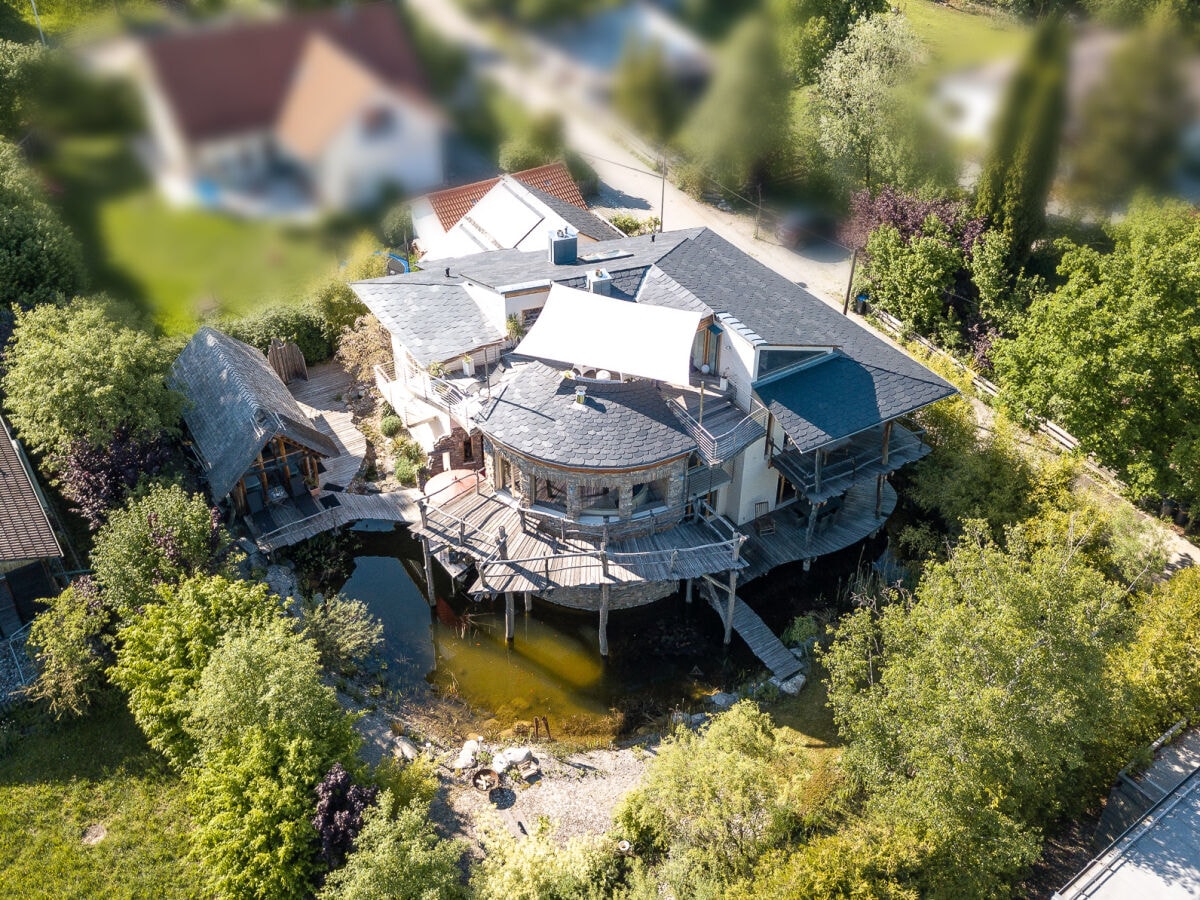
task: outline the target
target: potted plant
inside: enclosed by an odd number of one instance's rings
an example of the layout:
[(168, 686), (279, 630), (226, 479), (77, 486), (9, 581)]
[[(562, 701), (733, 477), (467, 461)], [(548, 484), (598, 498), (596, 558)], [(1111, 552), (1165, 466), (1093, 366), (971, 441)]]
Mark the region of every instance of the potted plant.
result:
[(442, 377), (445, 373), (445, 366), (443, 362), (439, 361), (433, 361), (428, 368), (428, 373), (431, 377), (438, 378)]

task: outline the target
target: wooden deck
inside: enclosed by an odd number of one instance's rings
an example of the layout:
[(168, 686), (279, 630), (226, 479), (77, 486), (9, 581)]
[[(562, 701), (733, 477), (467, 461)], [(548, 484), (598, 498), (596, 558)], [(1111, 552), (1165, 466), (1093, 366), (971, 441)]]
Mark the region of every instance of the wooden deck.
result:
[(348, 373), (337, 362), (326, 362), (310, 368), (308, 381), (298, 379), (288, 385), (288, 389), (319, 430), (331, 438), (340, 451), (338, 456), (321, 461), (324, 472), (320, 477), (321, 487), (330, 484), (343, 488), (349, 486), (361, 467), (367, 451), (367, 439), (353, 423), (352, 415), (342, 399), (353, 383)]
[(271, 552), (359, 520), (370, 519), (409, 523), (419, 521), (419, 510), (416, 502), (421, 492), (414, 490), (373, 494), (324, 493), (320, 496), (335, 496), (338, 504), (309, 517), (297, 518), (266, 534), (257, 537), (256, 542), (264, 552)]
[[(475, 563), (480, 577), (470, 590), (474, 593), (500, 593), (510, 591), (546, 592), (558, 588), (581, 587), (641, 582), (674, 581), (745, 567), (735, 550), (744, 539), (725, 522), (725, 530), (706, 520), (688, 520), (658, 532), (610, 542), (604, 548), (601, 539), (537, 526), (529, 516), (523, 519), (517, 505), (486, 487), (478, 493), (471, 489), (436, 507), (428, 507), (424, 523), (412, 529), (414, 535), (429, 539), (431, 550), (453, 576), (461, 573), (468, 566), (463, 554)], [(506, 538), (502, 553), (500, 540), (501, 528)]]
[[(794, 655), (766, 625), (756, 612), (739, 597), (735, 597), (733, 629), (746, 643), (751, 650), (777, 678), (785, 680), (797, 674), (803, 668)], [(718, 597), (714, 591), (706, 590), (710, 604), (724, 622), (728, 606), (727, 601)]]
[(740, 527), (749, 536), (741, 554), (749, 564), (739, 577), (743, 583), (765, 575), (775, 567), (805, 559), (813, 559), (848, 547), (867, 537), (882, 527), (897, 505), (897, 494), (890, 484), (884, 483), (882, 503), (879, 516), (875, 516), (875, 485), (873, 480), (853, 486), (846, 494), (843, 506), (831, 523), (813, 536), (811, 542), (806, 541), (806, 522), (791, 505), (769, 513), (775, 524), (775, 534), (760, 534), (755, 521)]

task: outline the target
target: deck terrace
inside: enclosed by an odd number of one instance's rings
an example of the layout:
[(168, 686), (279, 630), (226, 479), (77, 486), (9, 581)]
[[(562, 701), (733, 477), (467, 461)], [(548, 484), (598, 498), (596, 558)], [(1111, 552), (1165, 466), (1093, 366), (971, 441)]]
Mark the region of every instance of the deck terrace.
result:
[(748, 564), (740, 577), (742, 584), (751, 581), (782, 565), (802, 560), (812, 559), (841, 550), (866, 538), (882, 527), (896, 506), (897, 496), (893, 487), (885, 482), (879, 516), (875, 516), (875, 485), (873, 481), (854, 485), (846, 494), (843, 506), (824, 529), (819, 525), (810, 542), (807, 538), (807, 522), (794, 505), (778, 508), (765, 517), (773, 520), (775, 533), (760, 533), (759, 520), (742, 526), (748, 538), (741, 554)]

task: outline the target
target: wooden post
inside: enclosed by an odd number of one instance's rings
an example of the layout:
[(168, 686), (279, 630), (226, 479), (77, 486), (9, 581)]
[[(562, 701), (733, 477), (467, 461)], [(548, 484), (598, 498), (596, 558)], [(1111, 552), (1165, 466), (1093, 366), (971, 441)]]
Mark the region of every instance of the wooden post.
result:
[(609, 587), (607, 583), (601, 584), (601, 597), (599, 627), (599, 643), (600, 653), (602, 657), (607, 657), (609, 651), (607, 635), (607, 628), (609, 609)]
[(727, 612), (725, 620), (724, 644), (728, 646), (731, 642), (736, 601), (737, 569), (730, 571), (729, 582), (729, 594)]
[(426, 503), (424, 499), (418, 499), (417, 503), (419, 511), (422, 527), (424, 528), (428, 526), (427, 517)]
[(821, 489), (822, 475), (825, 451), (819, 449), (815, 451), (815, 459), (814, 470), (815, 474), (814, 491), (819, 493)]
[(515, 634), (515, 608), (514, 595), (512, 591), (505, 591), (505, 636), (506, 642), (510, 644), (513, 642)]
[(529, 591), (524, 591), (524, 607), (527, 614), (532, 612), (532, 593)]
[(852, 252), (852, 260), (850, 274), (848, 280), (843, 309), (843, 315), (848, 315), (848, 311), (857, 261), (859, 251), (856, 247)]
[(422, 538), (423, 556), (424, 568), (427, 585), (427, 598), (430, 606), (435, 606), (436, 602), (432, 561), (428, 538)]
[(807, 527), (805, 540), (806, 546), (811, 542), (815, 529), (816, 522), (820, 508), (825, 504), (819, 503), (811, 506), (809, 521)]
[(693, 584), (693, 579), (690, 578), (685, 580), (685, 603), (690, 604), (692, 603)]
[(889, 458), (889, 445), (890, 435), (892, 431), (893, 422), (889, 421), (884, 424), (881, 453), (881, 459), (883, 466), (887, 467)]
[(256, 463), (264, 495), (264, 502), (270, 499), (267, 495), (268, 489), (268, 479), (265, 468), (265, 464), (261, 452), (257, 456)]
[(875, 509), (875, 517), (879, 518), (881, 514), (882, 500), (882, 486), (886, 476), (882, 474), (877, 477), (877, 485)]

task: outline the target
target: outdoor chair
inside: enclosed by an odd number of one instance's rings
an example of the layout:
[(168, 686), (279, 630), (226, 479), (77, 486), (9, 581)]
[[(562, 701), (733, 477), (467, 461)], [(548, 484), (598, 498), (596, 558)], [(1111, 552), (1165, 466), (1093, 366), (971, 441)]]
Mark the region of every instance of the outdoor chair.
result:
[(261, 512), (264, 508), (264, 500), (261, 490), (248, 490), (246, 494), (246, 500), (249, 511), (251, 515)]
[(757, 501), (754, 506), (755, 518), (755, 526), (757, 534), (762, 535), (771, 535), (775, 534), (776, 530), (775, 522), (773, 516), (768, 515), (770, 505), (768, 501)]

